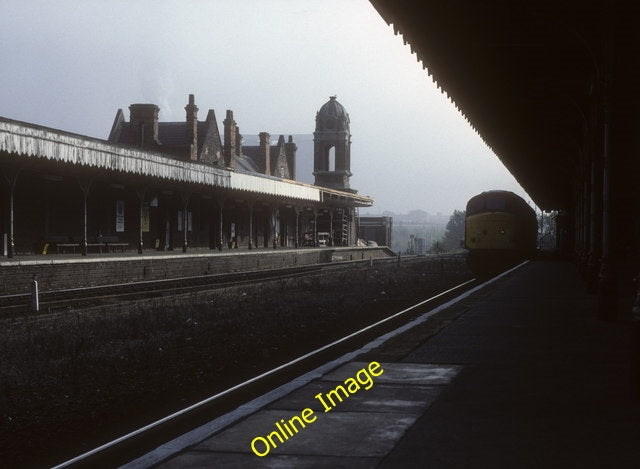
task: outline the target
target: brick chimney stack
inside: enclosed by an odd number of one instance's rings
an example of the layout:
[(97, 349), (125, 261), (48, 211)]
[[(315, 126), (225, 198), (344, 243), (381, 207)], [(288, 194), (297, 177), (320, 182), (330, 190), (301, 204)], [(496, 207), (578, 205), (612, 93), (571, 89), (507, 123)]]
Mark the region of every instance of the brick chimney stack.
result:
[(159, 107), (154, 104), (133, 104), (129, 105), (130, 115), (131, 145), (147, 148), (153, 148), (159, 145), (158, 136), (158, 119)]
[(243, 136), (241, 135), (239, 127), (236, 126), (236, 153), (235, 151), (236, 156), (241, 157), (242, 155), (242, 146)]
[(267, 175), (271, 175), (270, 160), (270, 134), (266, 132), (259, 133), (260, 142), (259, 147), (260, 171)]
[(194, 161), (198, 159), (197, 151), (198, 147), (197, 137), (198, 129), (197, 114), (198, 108), (195, 104), (194, 94), (189, 94), (189, 101), (186, 107), (185, 105), (186, 117), (186, 141), (190, 148), (190, 159)]
[(295, 180), (296, 178), (296, 157), (297, 145), (293, 141), (293, 139), (291, 135), (288, 136), (288, 141), (285, 145), (285, 150), (286, 158), (288, 163), (290, 174), (290, 179)]
[(235, 160), (236, 150), (236, 137), (237, 127), (233, 117), (233, 113), (231, 110), (227, 110), (225, 120), (223, 121), (224, 127), (224, 150), (223, 150), (225, 165), (235, 171), (236, 162)]

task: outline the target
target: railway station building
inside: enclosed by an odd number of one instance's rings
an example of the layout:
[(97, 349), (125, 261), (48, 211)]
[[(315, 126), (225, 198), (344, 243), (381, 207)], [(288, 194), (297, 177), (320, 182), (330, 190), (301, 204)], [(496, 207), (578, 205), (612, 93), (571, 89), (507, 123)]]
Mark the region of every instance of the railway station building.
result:
[(331, 245), (344, 246), (355, 245), (357, 240), (357, 208), (372, 206), (373, 200), (350, 188), (350, 143), (349, 116), (334, 96), (316, 114), (314, 164), (315, 186), (296, 181), (296, 145), (291, 137), (280, 136), (276, 145), (271, 145), (271, 136), (266, 132), (261, 133), (259, 146), (243, 147), (241, 134), (232, 111), (227, 110), (220, 132), (215, 112), (209, 109), (204, 121), (199, 120), (194, 96), (190, 94), (185, 109), (185, 120), (180, 122), (159, 122), (159, 107), (154, 104), (131, 104), (128, 117), (118, 109), (108, 138), (103, 140), (0, 117), (0, 231), (4, 256), (74, 252), (81, 253), (134, 249), (141, 253), (146, 250), (185, 251), (192, 248), (223, 250)]

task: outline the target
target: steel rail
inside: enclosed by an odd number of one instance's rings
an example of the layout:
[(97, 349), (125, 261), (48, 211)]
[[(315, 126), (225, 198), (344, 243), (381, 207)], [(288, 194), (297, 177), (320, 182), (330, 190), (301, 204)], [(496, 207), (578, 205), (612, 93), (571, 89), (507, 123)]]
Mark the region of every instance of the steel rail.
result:
[[(250, 270), (246, 271), (199, 275), (200, 276), (179, 277), (167, 279), (145, 280), (134, 282), (110, 284), (44, 291), (40, 292), (40, 296), (57, 296), (67, 294), (73, 294), (77, 293), (116, 289), (127, 289), (132, 290), (137, 287), (142, 288), (146, 286), (160, 286), (169, 284), (173, 282), (178, 283), (184, 283), (196, 281), (200, 283), (206, 283), (206, 280), (225, 279), (231, 277), (254, 276), (260, 276), (260, 274), (265, 274), (292, 271), (291, 272), (317, 269), (318, 265), (308, 265), (308, 266), (277, 268), (260, 270)], [(20, 293), (16, 294), (0, 295), (0, 301), (7, 299), (29, 298), (32, 293)]]
[[(125, 284), (115, 284), (46, 291), (39, 293), (41, 310), (48, 306), (61, 306), (86, 303), (94, 300), (115, 299), (156, 294), (183, 293), (191, 289), (221, 288), (231, 285), (240, 285), (244, 283), (259, 280), (275, 280), (320, 272), (323, 267), (318, 265), (310, 265), (293, 268), (289, 267), (285, 268), (259, 270), (221, 274), (212, 274), (200, 276), (184, 277), (136, 282)], [(30, 293), (0, 296), (0, 317), (3, 310), (9, 311), (13, 309), (21, 311), (28, 309), (31, 297)]]

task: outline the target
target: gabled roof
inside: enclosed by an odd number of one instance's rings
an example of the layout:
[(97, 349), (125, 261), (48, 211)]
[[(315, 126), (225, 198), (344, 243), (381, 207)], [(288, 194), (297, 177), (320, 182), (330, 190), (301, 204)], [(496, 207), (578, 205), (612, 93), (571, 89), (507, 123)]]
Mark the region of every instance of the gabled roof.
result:
[[(176, 122), (158, 122), (158, 140), (160, 144), (160, 150), (183, 159), (188, 158), (191, 142), (187, 142), (187, 124), (183, 121)], [(210, 163), (211, 154), (204, 158), (209, 152), (205, 151), (205, 145), (209, 145), (209, 150), (217, 150), (222, 151), (222, 143), (214, 111), (210, 108), (205, 121), (197, 121), (197, 139), (198, 147), (197, 152), (199, 161)], [(132, 146), (132, 138), (131, 123), (126, 121), (123, 111), (118, 109), (108, 140), (111, 143)]]
[(276, 174), (277, 165), (278, 157), (282, 152), (283, 156), (285, 154), (284, 149), (284, 136), (280, 135), (276, 146), (270, 146), (270, 154), (271, 174)]

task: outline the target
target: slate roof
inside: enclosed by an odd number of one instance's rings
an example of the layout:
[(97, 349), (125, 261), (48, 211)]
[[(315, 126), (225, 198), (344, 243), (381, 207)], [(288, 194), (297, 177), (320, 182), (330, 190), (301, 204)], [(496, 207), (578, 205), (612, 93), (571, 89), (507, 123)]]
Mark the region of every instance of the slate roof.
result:
[[(259, 155), (260, 147), (258, 146), (246, 146), (242, 145), (242, 151), (245, 161), (246, 159), (250, 160), (250, 164), (253, 172), (260, 172), (259, 166), (258, 162), (260, 161), (260, 153)], [(274, 155), (277, 155), (278, 147), (277, 145), (270, 145), (270, 153), (271, 165), (273, 166), (274, 163), (273, 160)], [(241, 159), (236, 157), (236, 163)], [(269, 169), (273, 172), (273, 167)]]
[(243, 155), (247, 157), (252, 159), (254, 162), (258, 160), (257, 159), (259, 155), (259, 146), (245, 146), (243, 145), (242, 149)]
[(248, 174), (259, 173), (259, 169), (254, 160), (246, 155), (241, 156), (243, 157), (236, 156), (236, 171)]
[[(188, 147), (186, 140), (186, 122), (158, 122), (158, 139), (161, 145), (176, 147)], [(122, 122), (118, 143), (129, 144), (131, 140), (130, 126), (130, 122)], [(205, 121), (198, 121), (198, 152), (199, 154), (205, 139), (206, 129)]]

